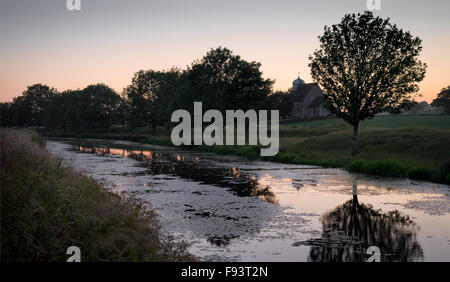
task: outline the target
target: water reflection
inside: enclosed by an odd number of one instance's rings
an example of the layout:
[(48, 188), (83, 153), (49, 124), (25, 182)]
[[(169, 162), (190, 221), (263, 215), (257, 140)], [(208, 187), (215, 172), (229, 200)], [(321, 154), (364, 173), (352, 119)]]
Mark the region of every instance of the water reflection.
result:
[(416, 238), (418, 227), (408, 216), (402, 214), (396, 210), (383, 213), (379, 210), (373, 209), (372, 205), (361, 203), (358, 200), (356, 183), (353, 187), (353, 198), (333, 210), (322, 215), (320, 219), (322, 224), (323, 229), (321, 238), (313, 239), (306, 241), (294, 243), (294, 246), (305, 245), (311, 246), (308, 261), (331, 262), (359, 262), (366, 261), (368, 257), (366, 251), (369, 246), (376, 246), (380, 248), (381, 252), (381, 261), (387, 262), (396, 261), (419, 261), (423, 260), (423, 251)]
[[(157, 185), (145, 185), (144, 193), (151, 192), (153, 186), (157, 194), (152, 194), (153, 199), (160, 197), (165, 199), (161, 203), (170, 204), (175, 214), (171, 214), (172, 218), (179, 217), (176, 223), (189, 226), (190, 231), (196, 234), (198, 238), (205, 238), (212, 246), (223, 247), (228, 246), (232, 240), (236, 239), (243, 235), (251, 235), (259, 232), (273, 211), (270, 206), (250, 204), (245, 205), (241, 203), (253, 203), (247, 200), (237, 201), (232, 199), (225, 193), (219, 191), (211, 192), (208, 188), (204, 189), (192, 188), (200, 185), (220, 187), (225, 189), (240, 197), (254, 197), (269, 203), (277, 203), (277, 199), (269, 186), (260, 184), (255, 175), (234, 167), (226, 167), (218, 165), (215, 161), (206, 157), (202, 158), (196, 155), (174, 151), (158, 150), (152, 150), (131, 146), (120, 145), (120, 148), (114, 147), (114, 144), (103, 142), (90, 142), (86, 140), (76, 144), (74, 148), (76, 151), (103, 156), (114, 156), (133, 159), (139, 161), (140, 165), (145, 167), (145, 173), (155, 176), (147, 180)], [(181, 191), (182, 198), (176, 199), (170, 197), (176, 197), (172, 191)], [(169, 193), (160, 193), (161, 187)], [(140, 176), (144, 172), (138, 171), (135, 176)], [(169, 181), (173, 181), (171, 185), (166, 186)]]
[[(294, 243), (293, 246), (304, 245), (311, 246), (308, 261), (363, 261), (367, 260), (366, 249), (370, 246), (376, 246), (380, 248), (383, 261), (414, 261), (423, 259), (423, 251), (416, 239), (417, 225), (408, 217), (395, 210), (385, 213), (375, 209), (370, 205), (358, 202), (357, 187), (356, 182), (353, 187), (353, 198), (331, 211), (324, 214), (320, 218), (323, 230), (322, 237)], [(78, 144), (78, 150), (85, 153), (90, 153), (103, 156), (110, 155), (136, 159), (146, 168), (151, 175), (157, 175), (162, 178), (177, 177), (205, 184), (226, 188), (241, 197), (257, 197), (269, 203), (278, 203), (276, 198), (270, 187), (263, 178), (259, 180), (255, 175), (235, 167), (218, 166), (207, 160), (201, 159), (197, 156), (170, 151), (155, 151), (132, 148), (115, 148), (108, 145), (95, 144)], [(231, 240), (240, 237), (232, 233), (220, 236), (212, 235), (207, 237), (207, 241), (216, 246), (227, 246)], [(213, 218), (218, 216), (210, 211), (198, 210), (189, 206), (184, 212), (189, 219), (200, 218)], [(290, 179), (292, 187), (298, 191), (302, 189), (305, 183), (314, 183), (314, 180), (302, 179)], [(243, 218), (226, 216), (222, 219), (229, 223), (234, 221), (244, 223)], [(196, 191), (192, 193), (202, 194)]]
[(158, 152), (147, 150), (136, 150), (120, 148), (113, 148), (109, 146), (100, 146), (97, 144), (78, 144), (78, 150), (85, 153), (91, 153), (104, 156), (107, 155), (117, 155), (125, 157), (129, 157), (137, 160), (147, 167), (152, 175), (167, 175), (176, 176), (205, 184), (227, 188), (235, 194), (241, 197), (256, 197), (264, 201), (271, 203), (277, 203), (277, 200), (269, 185), (260, 185), (255, 175), (240, 170), (234, 167), (230, 168), (221, 166), (216, 166), (212, 163), (206, 161), (202, 162), (198, 156), (185, 155), (175, 152)]
[[(69, 139), (62, 142), (47, 142), (48, 151), (64, 158), (74, 168), (104, 183), (108, 189), (136, 198), (158, 212), (163, 228), (177, 240), (184, 240), (192, 244), (190, 250), (204, 260), (223, 261), (364, 261), (369, 257), (366, 253), (367, 247), (374, 245), (381, 249), (383, 261), (441, 261), (449, 259), (449, 208), (448, 186), (402, 179), (392, 179), (351, 174), (341, 170), (299, 165), (292, 165), (248, 160), (243, 158), (177, 150), (172, 148), (128, 142)], [(355, 193), (351, 197), (352, 181), (358, 181), (358, 188), (354, 187)]]

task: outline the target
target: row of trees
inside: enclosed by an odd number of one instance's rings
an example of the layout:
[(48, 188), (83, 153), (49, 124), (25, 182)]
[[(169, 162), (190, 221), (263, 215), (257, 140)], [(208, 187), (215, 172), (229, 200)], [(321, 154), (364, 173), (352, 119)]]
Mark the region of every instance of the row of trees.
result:
[(60, 93), (46, 85), (36, 84), (27, 88), (23, 95), (15, 98), (12, 103), (1, 103), (1, 120), (2, 126), (36, 126), (38, 129), (42, 126), (53, 129), (59, 128), (80, 131), (86, 130), (91, 128), (100, 129), (109, 129), (111, 124), (115, 120), (120, 119), (120, 111), (121, 97), (112, 89), (104, 84), (90, 85), (82, 90), (70, 90)]
[(291, 103), (285, 103), (288, 99), (287, 92), (272, 92), (273, 80), (263, 78), (260, 69), (260, 63), (246, 61), (234, 54), (228, 49), (219, 47), (210, 51), (200, 60), (194, 62), (184, 71), (174, 68), (167, 71), (142, 70), (135, 73), (130, 85), (126, 87), (120, 95), (105, 84), (90, 85), (81, 90), (69, 90), (60, 92), (46, 85), (36, 84), (28, 87), (22, 96), (16, 97), (12, 103), (4, 103), (0, 105), (2, 126), (34, 126), (38, 128), (42, 126), (51, 129), (61, 129), (80, 132), (92, 130), (109, 130), (112, 124), (121, 124), (125, 126), (135, 127), (152, 126), (153, 130), (159, 125), (170, 126), (170, 114), (175, 110), (180, 108), (193, 111), (193, 101), (202, 101), (204, 109), (217, 109), (223, 112), (228, 109), (271, 109), (278, 108), (283, 104), (281, 115), (286, 115), (290, 110)]

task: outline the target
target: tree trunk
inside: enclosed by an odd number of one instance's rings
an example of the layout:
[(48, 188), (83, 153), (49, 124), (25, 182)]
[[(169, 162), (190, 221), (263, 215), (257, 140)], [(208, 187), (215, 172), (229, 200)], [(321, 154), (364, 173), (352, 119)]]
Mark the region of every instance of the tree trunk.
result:
[(353, 200), (352, 202), (355, 208), (357, 207), (358, 203), (357, 190), (357, 186), (356, 182), (354, 183), (353, 184)]
[(358, 148), (358, 129), (359, 123), (358, 123), (353, 126), (353, 132), (352, 149), (352, 156), (354, 156), (358, 154), (359, 153)]

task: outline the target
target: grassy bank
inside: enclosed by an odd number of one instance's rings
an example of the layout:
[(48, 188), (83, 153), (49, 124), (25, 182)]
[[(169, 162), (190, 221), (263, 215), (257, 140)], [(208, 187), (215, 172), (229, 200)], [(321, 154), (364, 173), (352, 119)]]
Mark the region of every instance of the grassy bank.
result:
[(282, 150), (288, 154), (294, 154), (293, 158), (297, 157), (307, 163), (335, 167), (341, 167), (351, 171), (383, 176), (400, 177), (444, 183), (450, 183), (450, 152), (449, 148), (450, 140), (450, 116), (387, 116), (361, 122), (359, 133), (359, 142), (360, 154), (356, 157), (350, 157), (352, 129), (349, 125), (338, 119), (333, 119), (283, 124), (280, 129), (281, 143)]
[[(444, 183), (450, 183), (450, 116), (433, 116), (391, 116), (379, 117), (362, 122), (360, 127), (359, 140), (360, 154), (356, 157), (350, 157), (352, 128), (340, 119), (327, 119), (311, 121), (289, 122), (280, 124), (280, 153), (273, 157), (263, 158), (266, 160), (286, 163), (318, 165), (343, 168), (349, 171), (383, 176), (400, 177)], [(58, 132), (47, 132), (46, 135), (53, 136), (126, 140), (154, 144), (171, 145), (170, 132), (163, 128), (158, 128), (156, 134), (152, 136), (150, 128), (129, 129), (116, 127), (108, 133), (85, 133), (81, 134)], [(189, 146), (193, 149), (213, 152), (221, 154), (231, 154), (254, 158), (259, 158), (259, 148), (250, 146)]]
[(117, 195), (107, 191), (99, 184), (93, 180), (85, 177), (62, 165), (60, 161), (52, 157), (45, 149), (42, 139), (33, 132), (0, 129), (1, 169), (1, 261), (66, 261), (68, 257), (66, 251), (69, 246), (78, 246), (81, 251), (81, 261), (190, 261), (194, 258), (187, 253), (183, 244), (174, 243), (161, 232), (157, 216), (151, 211), (143, 209), (139, 204), (131, 199), (123, 199)]

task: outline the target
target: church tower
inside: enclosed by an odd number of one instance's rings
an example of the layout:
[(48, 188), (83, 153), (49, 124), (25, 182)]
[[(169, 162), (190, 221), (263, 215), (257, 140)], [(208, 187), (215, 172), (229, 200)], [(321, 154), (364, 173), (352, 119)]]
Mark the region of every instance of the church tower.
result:
[(303, 80), (298, 76), (298, 78), (293, 81), (293, 91), (296, 91), (299, 85), (304, 84), (305, 84), (305, 81)]

